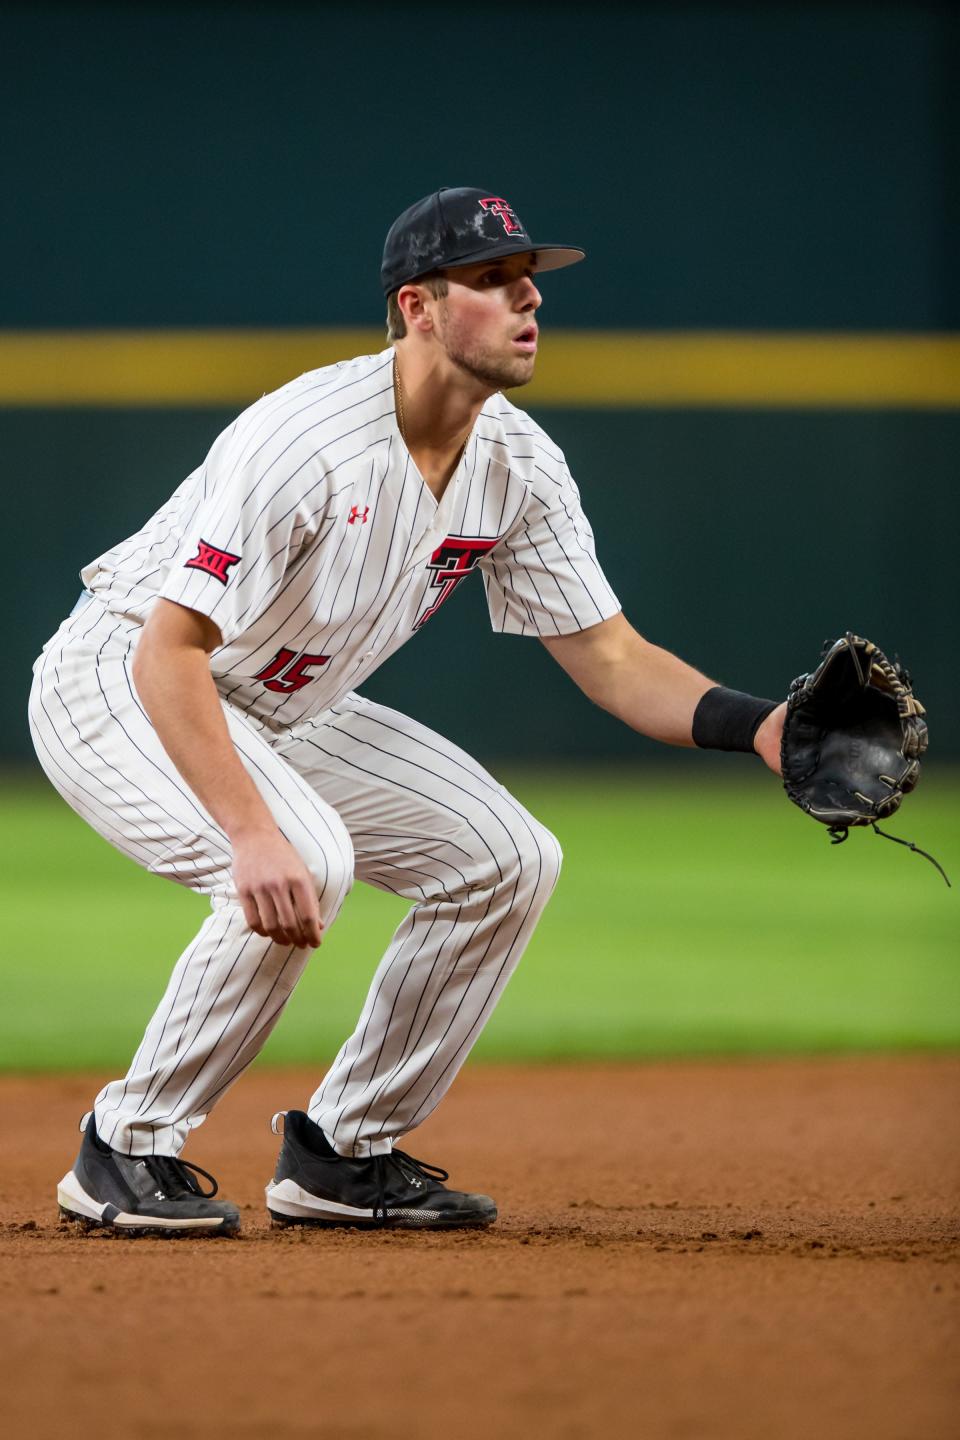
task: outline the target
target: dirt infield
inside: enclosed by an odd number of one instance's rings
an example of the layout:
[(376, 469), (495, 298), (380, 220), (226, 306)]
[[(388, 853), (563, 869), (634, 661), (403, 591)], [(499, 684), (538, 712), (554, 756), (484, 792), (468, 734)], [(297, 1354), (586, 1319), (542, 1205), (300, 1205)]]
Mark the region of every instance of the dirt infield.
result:
[(75, 1154), (75, 1124), (99, 1078), (0, 1080), (4, 1163), (0, 1209), (4, 1431), (34, 1439), (191, 1436), (214, 1440), (317, 1436), (347, 1440), (445, 1433), (457, 1439), (639, 1437), (645, 1440), (808, 1440), (951, 1440), (960, 1430), (956, 1343), (960, 1335), (960, 1059), (945, 1057), (468, 1069), (437, 1114), (406, 1143), (411, 1152), (449, 1167), (455, 1184), (495, 1194), (502, 1218), (490, 1232), (447, 1234), (270, 1231), (261, 1203), (277, 1145), (266, 1124), (272, 1110), (304, 1103), (312, 1077), (269, 1069), (246, 1076), (191, 1144), (187, 1155), (216, 1172), (224, 1192), (243, 1206), (244, 1234), (237, 1241), (81, 1238), (57, 1222), (52, 1190)]

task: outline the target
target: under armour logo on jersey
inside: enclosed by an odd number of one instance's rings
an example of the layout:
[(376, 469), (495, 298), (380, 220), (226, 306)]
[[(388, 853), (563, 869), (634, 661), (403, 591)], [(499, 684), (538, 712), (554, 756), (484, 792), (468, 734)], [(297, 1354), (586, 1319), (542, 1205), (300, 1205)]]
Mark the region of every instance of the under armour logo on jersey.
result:
[(493, 212), (502, 222), (505, 232), (509, 235), (524, 234), (523, 226), (507, 201), (499, 197), (488, 197), (480, 200), (480, 205), (484, 210)]
[(367, 523), (369, 512), (369, 506), (365, 506), (362, 512), (356, 504), (351, 509), (348, 519), (348, 523), (352, 525), (358, 521), (363, 524)]
[(213, 546), (201, 539), (196, 556), (184, 563), (186, 568), (195, 568), (211, 575), (226, 586), (228, 580), (230, 567), (238, 563), (241, 557)]
[(430, 585), (439, 589), (439, 595), (417, 620), (414, 629), (419, 629), (436, 612), (457, 586), (471, 571), (479, 559), (499, 542), (500, 537), (493, 538), (448, 536), (431, 556), (428, 567), (433, 573)]

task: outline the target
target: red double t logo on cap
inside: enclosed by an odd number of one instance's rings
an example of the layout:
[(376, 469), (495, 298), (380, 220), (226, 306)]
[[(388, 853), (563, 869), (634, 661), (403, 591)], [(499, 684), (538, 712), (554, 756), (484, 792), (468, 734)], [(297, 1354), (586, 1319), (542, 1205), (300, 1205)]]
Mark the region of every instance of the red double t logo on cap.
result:
[(484, 211), (493, 211), (501, 221), (507, 235), (523, 234), (523, 227), (509, 203), (500, 197), (488, 197), (480, 200), (480, 205)]

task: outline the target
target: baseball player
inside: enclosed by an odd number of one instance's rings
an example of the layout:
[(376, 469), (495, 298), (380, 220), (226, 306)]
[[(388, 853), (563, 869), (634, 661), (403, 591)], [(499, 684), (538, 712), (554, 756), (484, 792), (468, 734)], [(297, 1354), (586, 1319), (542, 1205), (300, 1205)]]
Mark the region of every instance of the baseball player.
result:
[(103, 1086), (86, 1121), (79, 1156), (57, 1191), (66, 1218), (136, 1231), (235, 1232), (240, 1217), (206, 1172), (179, 1157), (188, 1136), (261, 1050), (312, 953), (332, 926), (355, 877), (413, 902), (375, 973), (361, 1016), (305, 1108), (273, 1117), (284, 1138), (266, 1203), (276, 1222), (406, 1227), (485, 1226), (497, 1217), (493, 1200), (447, 1187), (447, 1173), (396, 1148), (444, 1096), (508, 982), (555, 884), (561, 859), (558, 841), (474, 759), (425, 726), (357, 693), (366, 678), (424, 626), (472, 570), (482, 574), (494, 630), (537, 637), (590, 698), (641, 732), (670, 743), (756, 751), (776, 770), (783, 707), (718, 686), (640, 636), (628, 623), (596, 559), (592, 533), (563, 455), (541, 428), (501, 394), (531, 380), (538, 346), (539, 274), (581, 261), (582, 249), (534, 242), (508, 200), (481, 189), (442, 189), (405, 210), (388, 232), (380, 275), (388, 302), (388, 349), (304, 374), (250, 406), (216, 440), (206, 458), (141, 530), (83, 568), (84, 595), (37, 660), (29, 717), (40, 764), (68, 803), (115, 846), (147, 869), (208, 895), (211, 913), (180, 959), (125, 1077)]

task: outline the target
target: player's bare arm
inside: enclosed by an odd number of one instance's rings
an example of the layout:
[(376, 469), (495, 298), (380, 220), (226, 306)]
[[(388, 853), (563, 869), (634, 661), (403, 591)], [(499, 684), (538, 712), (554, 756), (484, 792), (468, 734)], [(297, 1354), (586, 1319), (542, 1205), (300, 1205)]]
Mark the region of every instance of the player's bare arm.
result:
[[(693, 723), (699, 702), (717, 684), (677, 657), (642, 637), (621, 613), (596, 625), (570, 635), (542, 638), (547, 650), (591, 700), (639, 732), (659, 741), (680, 746), (694, 746)], [(753, 742), (754, 748), (773, 772), (780, 774), (779, 748), (786, 705), (782, 703), (769, 713), (757, 729)]]
[[(498, 1213), (491, 1197), (457, 1191), (393, 1146), (439, 1104), (516, 965), (559, 876), (561, 849), (550, 831), (439, 734), (356, 693), (380, 665), (417, 634), (471, 572), (482, 567), (492, 627), (502, 633), (554, 637), (546, 645), (588, 696), (638, 730), (672, 744), (761, 751), (773, 768), (779, 724), (776, 703), (725, 689), (642, 637), (621, 617), (565, 459), (548, 435), (501, 393), (531, 379), (538, 349), (539, 276), (583, 260), (580, 247), (535, 242), (504, 197), (465, 186), (435, 192), (407, 208), (388, 231), (379, 278), (387, 306), (388, 348), (302, 375), (249, 407), (215, 440), (206, 457), (141, 529), (83, 567), (84, 594), (39, 658), (30, 707), (38, 754), (55, 786), (97, 831), (146, 868), (210, 895), (211, 913), (180, 959), (127, 1075), (100, 1090), (75, 1164), (56, 1192), (65, 1216), (98, 1224), (228, 1234), (240, 1225), (237, 1207), (198, 1192), (173, 1164), (190, 1132), (255, 1055), (278, 1018), (321, 931), (333, 923), (355, 877), (409, 898), (412, 907), (381, 959), (364, 1012), (304, 1110), (290, 1110), (267, 1204), (274, 1222), (435, 1228), (490, 1225)], [(484, 903), (449, 915), (451, 887)], [(130, 707), (128, 656), (144, 704)], [(185, 1030), (180, 996), (190, 995), (191, 1024)]]
[(322, 931), (316, 890), (306, 866), (283, 835), (233, 747), (209, 665), (208, 655), (221, 641), (215, 622), (198, 612), (159, 598), (147, 620), (134, 658), (133, 675), (140, 697), (160, 739), (181, 775), (229, 838), (233, 854), (233, 880), (248, 924), (253, 931), (282, 943), (313, 949), (321, 943)]

